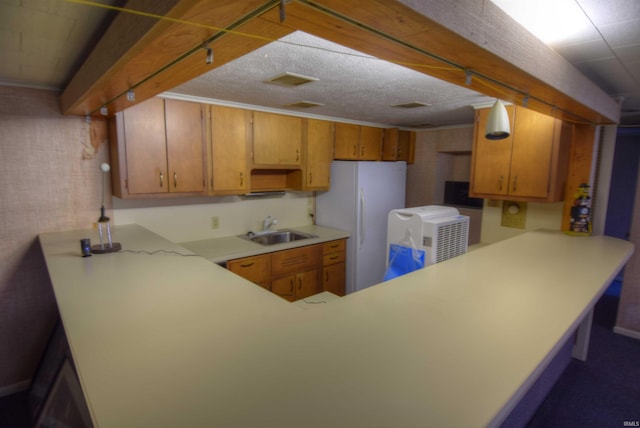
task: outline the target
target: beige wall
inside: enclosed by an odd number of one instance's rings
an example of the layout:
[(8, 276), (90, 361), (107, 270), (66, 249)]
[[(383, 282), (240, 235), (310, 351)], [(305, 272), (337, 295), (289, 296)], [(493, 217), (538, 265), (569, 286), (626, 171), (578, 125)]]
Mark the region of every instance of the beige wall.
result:
[[(307, 225), (313, 223), (309, 213), (312, 208), (313, 199), (310, 192), (287, 192), (284, 196), (252, 198), (243, 198), (238, 196), (185, 198), (158, 200), (121, 200), (113, 197), (114, 224), (136, 223), (176, 243), (247, 233), (250, 230), (261, 230), (263, 220), (268, 216), (275, 217), (278, 221), (277, 228), (283, 228)], [(218, 217), (219, 228), (212, 229), (213, 216)]]
[[(26, 382), (33, 374), (54, 323), (58, 315), (52, 291), (37, 239), (39, 232), (65, 230), (90, 227), (99, 217), (101, 180), (98, 165), (108, 157), (107, 142), (98, 135), (91, 141), (91, 125), (77, 117), (61, 116), (56, 92), (0, 86), (0, 244), (0, 366), (0, 396), (26, 386)], [(100, 123), (94, 122), (93, 128), (100, 131)]]

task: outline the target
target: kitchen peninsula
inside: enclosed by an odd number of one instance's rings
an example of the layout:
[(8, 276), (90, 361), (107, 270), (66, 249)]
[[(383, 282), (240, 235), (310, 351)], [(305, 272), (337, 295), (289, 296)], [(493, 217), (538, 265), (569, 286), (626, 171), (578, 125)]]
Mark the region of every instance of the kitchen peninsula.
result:
[(574, 237), (551, 231), (535, 231), (511, 238), (381, 284), (304, 310), (253, 284), (139, 226), (127, 225), (116, 228), (116, 239), (125, 250), (153, 252), (157, 250), (174, 251), (180, 254), (127, 252), (80, 257), (79, 241), (92, 231), (76, 231), (40, 234), (40, 241), (82, 388), (95, 426), (103, 428), (120, 427), (232, 426), (237, 427), (350, 427), (499, 426), (560, 349), (569, 340), (602, 293), (631, 256), (634, 245), (611, 237)]

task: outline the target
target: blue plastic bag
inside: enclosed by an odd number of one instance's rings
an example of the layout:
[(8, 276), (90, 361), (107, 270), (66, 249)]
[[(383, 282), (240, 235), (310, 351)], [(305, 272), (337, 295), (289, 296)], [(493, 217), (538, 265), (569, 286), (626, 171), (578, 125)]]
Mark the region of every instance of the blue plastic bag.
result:
[(398, 244), (390, 244), (389, 249), (389, 262), (387, 270), (384, 277), (384, 281), (391, 279), (422, 268), (425, 266), (425, 251), (410, 247), (405, 246)]

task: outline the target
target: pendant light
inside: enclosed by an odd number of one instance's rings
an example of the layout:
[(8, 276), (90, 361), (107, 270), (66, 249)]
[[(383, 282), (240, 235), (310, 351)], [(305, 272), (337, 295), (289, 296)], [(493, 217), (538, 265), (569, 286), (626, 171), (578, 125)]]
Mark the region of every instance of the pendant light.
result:
[(490, 111), (486, 127), (485, 135), (487, 139), (494, 140), (500, 140), (509, 137), (510, 133), (510, 125), (507, 111), (503, 103), (497, 99)]

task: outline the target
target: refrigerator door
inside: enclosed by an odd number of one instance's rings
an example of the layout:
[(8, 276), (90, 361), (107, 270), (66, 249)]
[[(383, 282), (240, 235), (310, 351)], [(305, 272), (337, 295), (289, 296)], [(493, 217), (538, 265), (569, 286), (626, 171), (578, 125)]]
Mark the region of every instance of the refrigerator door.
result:
[(354, 261), (355, 277), (354, 291), (358, 291), (383, 281), (386, 268), (387, 223), (389, 211), (405, 207), (406, 164), (402, 162), (359, 162), (358, 169), (358, 211), (357, 244)]
[(320, 225), (348, 231), (351, 235), (347, 241), (346, 292), (351, 293), (383, 281), (386, 264), (386, 249), (387, 217), (391, 209), (404, 208), (406, 167), (406, 162), (375, 162), (333, 161), (331, 167), (331, 191), (318, 193), (316, 197), (316, 223)]

